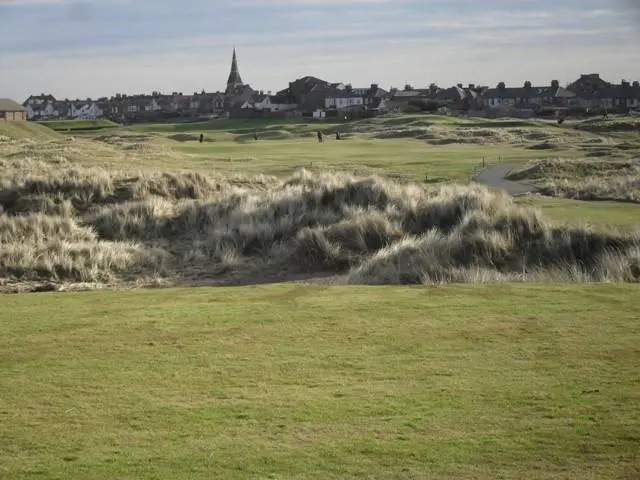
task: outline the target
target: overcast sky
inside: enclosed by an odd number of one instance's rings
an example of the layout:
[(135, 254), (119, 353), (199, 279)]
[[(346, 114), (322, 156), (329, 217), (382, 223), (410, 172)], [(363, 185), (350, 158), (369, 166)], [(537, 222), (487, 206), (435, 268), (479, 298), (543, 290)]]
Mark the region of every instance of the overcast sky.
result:
[(375, 82), (386, 88), (409, 83), (419, 88), (433, 82), (443, 86), (461, 83), (521, 85), (526, 79), (544, 86), (554, 78), (565, 84), (584, 73), (599, 72), (607, 81), (640, 80), (640, 0), (162, 0), (0, 0), (0, 96), (22, 101), (30, 94), (50, 93), (59, 98), (108, 96), (118, 92), (127, 93), (224, 90), (234, 44), (237, 48), (241, 76), (252, 88), (276, 91), (286, 87), (289, 81), (307, 75), (363, 87)]

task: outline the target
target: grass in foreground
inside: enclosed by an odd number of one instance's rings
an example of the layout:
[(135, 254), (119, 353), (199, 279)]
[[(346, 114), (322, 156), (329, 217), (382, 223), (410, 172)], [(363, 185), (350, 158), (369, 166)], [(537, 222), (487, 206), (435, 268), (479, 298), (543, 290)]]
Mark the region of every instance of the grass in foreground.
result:
[(640, 384), (638, 380), (640, 291), (637, 286), (503, 286), (488, 287), (390, 288), (280, 286), (226, 289), (202, 289), (3, 297), (0, 312), (0, 423), (0, 477), (16, 480), (35, 478), (90, 479), (94, 478), (149, 479), (155, 478), (322, 479), (330, 478), (587, 479), (632, 479), (640, 477)]

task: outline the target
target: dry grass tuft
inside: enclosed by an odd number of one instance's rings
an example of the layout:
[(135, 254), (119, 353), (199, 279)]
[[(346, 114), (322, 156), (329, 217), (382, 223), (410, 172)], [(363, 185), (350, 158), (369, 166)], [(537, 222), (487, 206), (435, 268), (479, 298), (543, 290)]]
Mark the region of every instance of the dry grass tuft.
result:
[(351, 283), (422, 283), (562, 280), (579, 281), (639, 281), (639, 236), (554, 226), (536, 211), (515, 206), (510, 197), (476, 186), (449, 186), (430, 188), (415, 184), (400, 184), (384, 178), (302, 170), (283, 180), (264, 176), (209, 176), (193, 173), (134, 173), (82, 167), (61, 156), (48, 158), (5, 158), (0, 181), (0, 285), (51, 282), (72, 285), (164, 285), (168, 282), (251, 281), (300, 273), (309, 275), (346, 274)]
[[(495, 145), (502, 144), (520, 146), (530, 149), (561, 149), (567, 145), (582, 142), (588, 142), (592, 138), (583, 132), (550, 127), (544, 128), (530, 124), (519, 122), (513, 125), (503, 126), (499, 125), (493, 126), (491, 122), (484, 124), (487, 126), (476, 126), (481, 124), (465, 123), (451, 124), (415, 123), (395, 125), (368, 125), (368, 132), (374, 138), (384, 139), (395, 138), (412, 138), (423, 140), (432, 145), (466, 144), (475, 145)], [(362, 132), (367, 130), (361, 128)]]
[(533, 163), (511, 174), (509, 178), (513, 180), (536, 180), (540, 185), (541, 193), (552, 196), (564, 197), (582, 200), (610, 200), (640, 203), (640, 158), (625, 160), (616, 160), (608, 158), (595, 160), (549, 159)]

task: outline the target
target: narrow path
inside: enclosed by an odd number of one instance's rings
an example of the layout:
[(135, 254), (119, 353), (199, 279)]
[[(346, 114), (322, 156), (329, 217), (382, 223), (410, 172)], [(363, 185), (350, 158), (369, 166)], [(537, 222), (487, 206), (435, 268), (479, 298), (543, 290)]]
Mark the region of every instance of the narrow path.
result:
[(488, 167), (477, 175), (474, 179), (475, 182), (489, 187), (502, 189), (512, 196), (516, 196), (525, 195), (536, 191), (536, 187), (528, 183), (512, 181), (506, 178), (514, 168), (514, 165), (501, 164)]

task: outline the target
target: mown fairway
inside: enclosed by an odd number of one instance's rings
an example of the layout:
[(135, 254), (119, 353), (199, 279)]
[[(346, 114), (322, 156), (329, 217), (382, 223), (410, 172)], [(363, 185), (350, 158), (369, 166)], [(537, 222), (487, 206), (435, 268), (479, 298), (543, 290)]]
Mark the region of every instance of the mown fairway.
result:
[(270, 140), (243, 143), (232, 141), (220, 141), (202, 145), (194, 142), (177, 146), (177, 150), (190, 155), (192, 160), (200, 170), (205, 168), (222, 171), (243, 172), (258, 174), (265, 173), (286, 176), (301, 167), (320, 169), (334, 169), (352, 171), (363, 174), (375, 173), (413, 181), (469, 181), (475, 169), (480, 168), (484, 157), (486, 163), (511, 162), (517, 164), (540, 157), (538, 152), (501, 145), (490, 145), (432, 146), (416, 139), (379, 139), (353, 138), (340, 141), (330, 138), (320, 145), (314, 138)]
[(640, 291), (637, 286), (608, 285), (590, 286), (453, 286), (438, 288), (360, 288), (284, 285), (263, 287), (12, 296), (0, 298), (0, 477), (9, 479), (46, 478), (82, 479), (317, 478), (629, 479), (640, 477), (640, 324)]
[[(300, 167), (356, 171), (360, 173), (376, 173), (414, 181), (467, 181), (482, 164), (505, 162), (517, 164), (547, 156), (544, 152), (523, 148), (509, 143), (466, 144), (453, 142), (460, 129), (483, 129), (500, 132), (504, 129), (524, 128), (534, 132), (564, 137), (566, 130), (533, 122), (512, 120), (507, 121), (471, 120), (432, 115), (397, 115), (358, 122), (304, 122), (297, 120), (222, 120), (201, 123), (144, 125), (129, 127), (125, 131), (154, 135), (156, 140), (182, 138), (178, 144), (172, 143), (172, 148), (185, 154), (178, 166), (171, 160), (154, 164), (159, 168), (193, 168), (201, 171), (244, 172), (258, 174), (288, 175)], [(419, 138), (429, 126), (437, 129), (431, 141), (453, 141), (449, 144), (430, 144)], [(569, 137), (562, 154), (571, 157), (578, 154)], [(314, 136), (318, 129), (327, 134), (324, 143), (319, 144)], [(335, 141), (335, 131), (354, 135), (340, 141)], [(202, 144), (197, 142), (197, 137), (202, 132), (207, 140)], [(255, 132), (259, 141), (252, 140)], [(184, 141), (190, 134), (192, 139)]]

